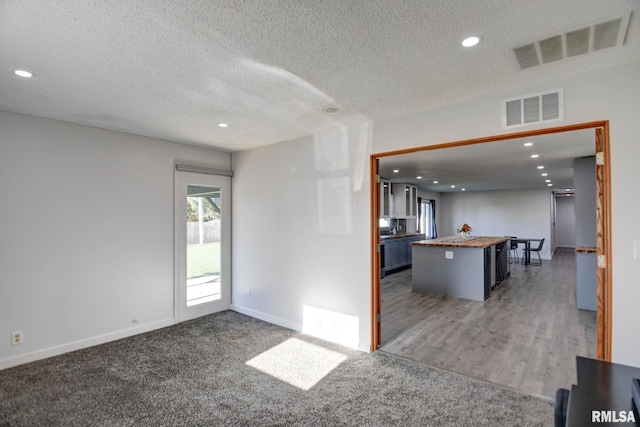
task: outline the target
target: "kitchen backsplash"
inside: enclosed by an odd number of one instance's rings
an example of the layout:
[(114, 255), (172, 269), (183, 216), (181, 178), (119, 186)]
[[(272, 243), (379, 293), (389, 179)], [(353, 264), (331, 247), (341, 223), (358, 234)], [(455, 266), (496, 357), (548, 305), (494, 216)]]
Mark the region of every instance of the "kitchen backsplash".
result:
[(389, 219), (381, 220), (380, 227), (380, 231), (382, 235), (389, 234), (394, 234), (394, 228), (395, 230), (395, 234), (417, 233), (417, 224), (415, 219), (405, 219), (391, 218)]

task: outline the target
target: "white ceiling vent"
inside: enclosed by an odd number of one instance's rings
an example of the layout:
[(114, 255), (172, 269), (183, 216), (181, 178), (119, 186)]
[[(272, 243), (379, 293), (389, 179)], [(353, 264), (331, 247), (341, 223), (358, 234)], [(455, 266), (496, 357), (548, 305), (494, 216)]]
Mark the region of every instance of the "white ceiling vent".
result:
[(542, 92), (504, 100), (502, 102), (502, 127), (507, 128), (520, 127), (545, 122), (564, 121), (564, 110), (563, 89), (556, 89), (551, 91)]
[(519, 68), (524, 69), (572, 57), (583, 54), (590, 53), (603, 49), (623, 45), (630, 19), (631, 13), (627, 13), (623, 16), (603, 21), (581, 28), (575, 29), (515, 47), (510, 49)]

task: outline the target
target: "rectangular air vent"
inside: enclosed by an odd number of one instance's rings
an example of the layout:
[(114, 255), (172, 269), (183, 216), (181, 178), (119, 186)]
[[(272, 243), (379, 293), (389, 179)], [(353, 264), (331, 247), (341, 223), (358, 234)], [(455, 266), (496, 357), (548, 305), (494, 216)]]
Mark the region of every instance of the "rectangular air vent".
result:
[(627, 12), (624, 16), (609, 19), (591, 25), (557, 34), (517, 46), (510, 49), (518, 68), (522, 70), (528, 68), (545, 64), (604, 49), (623, 45), (631, 14)]
[(564, 112), (563, 89), (556, 89), (551, 91), (542, 92), (504, 100), (502, 102), (502, 128), (509, 128), (518, 127), (545, 122), (564, 121)]

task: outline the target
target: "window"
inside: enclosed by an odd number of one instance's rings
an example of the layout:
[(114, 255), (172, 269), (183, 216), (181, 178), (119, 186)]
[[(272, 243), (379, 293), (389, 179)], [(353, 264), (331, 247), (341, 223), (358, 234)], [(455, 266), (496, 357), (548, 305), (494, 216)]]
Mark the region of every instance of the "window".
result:
[(422, 200), (420, 208), (420, 214), (418, 220), (418, 227), (419, 233), (424, 233), (428, 239), (434, 237), (432, 232), (433, 228), (433, 217), (432, 206), (430, 202)]

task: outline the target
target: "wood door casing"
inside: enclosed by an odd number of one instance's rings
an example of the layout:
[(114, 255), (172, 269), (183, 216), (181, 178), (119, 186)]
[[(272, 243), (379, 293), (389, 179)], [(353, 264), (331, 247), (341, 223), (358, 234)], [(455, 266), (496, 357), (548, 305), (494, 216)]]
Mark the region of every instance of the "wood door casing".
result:
[(379, 158), (371, 156), (370, 161), (371, 183), (371, 192), (370, 196), (371, 202), (371, 206), (370, 211), (374, 220), (371, 221), (371, 245), (372, 249), (371, 254), (371, 277), (373, 282), (371, 300), (371, 316), (370, 320), (371, 328), (371, 342), (370, 349), (373, 353), (381, 344), (381, 325), (380, 288), (380, 272), (381, 268), (380, 257), (380, 232), (378, 220), (380, 216), (380, 181), (378, 173), (379, 167)]
[(610, 338), (611, 324), (611, 259), (607, 255), (610, 251), (610, 233), (606, 233), (609, 228), (608, 218), (609, 218), (607, 206), (610, 206), (609, 191), (609, 166), (608, 127), (600, 127), (595, 129), (596, 160), (596, 252), (599, 259), (605, 258), (604, 265), (599, 265), (597, 269), (597, 309), (596, 328), (598, 336), (597, 347), (597, 357), (609, 361), (611, 360), (611, 339), (599, 339), (602, 334)]

